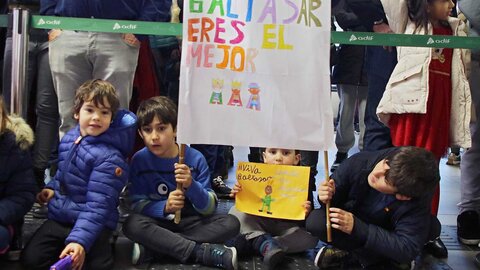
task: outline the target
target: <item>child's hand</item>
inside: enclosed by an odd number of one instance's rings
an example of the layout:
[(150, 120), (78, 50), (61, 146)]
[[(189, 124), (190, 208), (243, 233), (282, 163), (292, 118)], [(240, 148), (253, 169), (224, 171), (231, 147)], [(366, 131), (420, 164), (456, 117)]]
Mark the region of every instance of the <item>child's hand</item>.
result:
[(327, 204), (328, 201), (330, 201), (335, 193), (335, 184), (333, 179), (329, 179), (331, 180), (325, 181), (323, 182), (318, 189), (318, 197), (320, 201), (324, 204)]
[(178, 210), (181, 210), (184, 206), (185, 197), (183, 191), (179, 190), (174, 190), (169, 194), (165, 208), (165, 212), (170, 214), (174, 213)]
[(305, 209), (305, 217), (307, 217), (311, 211), (312, 208), (311, 203), (311, 202), (307, 200), (307, 202), (306, 200), (303, 204), (303, 208)]
[(50, 189), (44, 188), (46, 189), (42, 189), (36, 196), (36, 199), (39, 204), (43, 205), (47, 203), (52, 199), (54, 195), (54, 191)]
[(237, 193), (241, 191), (242, 189), (241, 185), (237, 182), (236, 182), (234, 186), (231, 190), (231, 193), (228, 195), (232, 198), (235, 198)]
[(330, 220), (332, 224), (331, 226), (336, 229), (348, 234), (351, 234), (354, 226), (354, 218), (352, 213), (343, 210), (338, 208), (330, 208)]
[(85, 258), (85, 251), (82, 245), (72, 242), (67, 245), (64, 249), (59, 257), (61, 259), (68, 255), (71, 255), (72, 261), (72, 269), (77, 270), (81, 270), (83, 266)]
[(192, 181), (192, 178), (191, 173), (189, 167), (185, 164), (180, 164), (176, 163), (174, 164), (175, 168), (175, 174), (176, 182), (182, 184), (183, 188), (187, 189), (191, 185)]

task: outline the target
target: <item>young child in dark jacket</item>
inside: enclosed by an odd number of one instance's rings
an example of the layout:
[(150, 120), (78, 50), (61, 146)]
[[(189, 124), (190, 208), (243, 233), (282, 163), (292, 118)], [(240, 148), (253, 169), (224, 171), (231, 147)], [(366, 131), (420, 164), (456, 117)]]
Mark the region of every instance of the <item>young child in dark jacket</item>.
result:
[(73, 111), (78, 124), (63, 137), (59, 147), (59, 157), (58, 170), (55, 176), (37, 196), (37, 202), (48, 203), (48, 219), (35, 233), (22, 254), (26, 269), (44, 269), (70, 254), (73, 261), (73, 269), (112, 269), (113, 263), (112, 249), (109, 240), (117, 225), (119, 215), (117, 210), (119, 194), (127, 182), (128, 170), (126, 159), (132, 150), (136, 129), (136, 118), (133, 113), (119, 109), (119, 102), (115, 89), (110, 83), (100, 80), (94, 80), (83, 83), (77, 91)]
[(22, 224), (24, 216), (34, 204), (37, 188), (33, 172), (32, 162), (29, 150), (33, 143), (33, 132), (23, 119), (13, 116), (9, 117), (6, 112), (4, 105), (3, 98), (0, 96), (0, 255), (4, 254), (9, 251), (11, 242), (14, 235), (18, 235), (19, 224)]
[(352, 261), (344, 257), (349, 257), (365, 266), (370, 266), (379, 263), (410, 263), (421, 251), (428, 238), (432, 238), (431, 234), (439, 234), (439, 227), (435, 233), (430, 227), (439, 226), (438, 220), (430, 214), (430, 201), (439, 179), (438, 163), (434, 155), (425, 149), (414, 147), (401, 147), (372, 152), (361, 152), (348, 159), (332, 174), (331, 179), (322, 183), (318, 190), (318, 198), (323, 208), (314, 210), (307, 219), (306, 228), (314, 235), (318, 236), (322, 241), (326, 242), (326, 214), (325, 207), (327, 202), (331, 201), (330, 218), (332, 226), (333, 249), (329, 250), (325, 247), (320, 250), (315, 259), (315, 264), (321, 268), (337, 266), (343, 261)]
[[(128, 217), (123, 226), (123, 230), (126, 236), (135, 242), (132, 257), (132, 264), (141, 264), (157, 256), (167, 255), (183, 263), (194, 262), (204, 265), (220, 267), (226, 269), (237, 269), (237, 258), (235, 248), (227, 248), (222, 243), (238, 234), (240, 225), (238, 220), (232, 215), (214, 214), (217, 204), (217, 198), (211, 187), (208, 166), (205, 159), (200, 152), (187, 146), (185, 150), (184, 164), (179, 164), (179, 147), (176, 143), (177, 107), (170, 99), (163, 97), (155, 97), (142, 102), (137, 111), (139, 131), (146, 147), (138, 151), (132, 158), (129, 191), (134, 212)], [(177, 210), (181, 210), (181, 220), (178, 225), (173, 222), (174, 214)], [(176, 190), (177, 182), (182, 184), (184, 190)]]

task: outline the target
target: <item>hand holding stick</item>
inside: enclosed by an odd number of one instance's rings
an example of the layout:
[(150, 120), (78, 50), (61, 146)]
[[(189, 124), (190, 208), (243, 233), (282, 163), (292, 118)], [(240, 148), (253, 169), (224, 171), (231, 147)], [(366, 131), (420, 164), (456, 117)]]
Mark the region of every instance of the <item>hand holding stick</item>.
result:
[[(185, 144), (180, 144), (179, 149), (179, 164), (184, 164), (185, 152)], [(181, 219), (181, 210), (177, 210), (175, 213), (174, 223), (178, 225)], [(177, 183), (177, 190), (183, 190), (182, 184), (181, 183)]]

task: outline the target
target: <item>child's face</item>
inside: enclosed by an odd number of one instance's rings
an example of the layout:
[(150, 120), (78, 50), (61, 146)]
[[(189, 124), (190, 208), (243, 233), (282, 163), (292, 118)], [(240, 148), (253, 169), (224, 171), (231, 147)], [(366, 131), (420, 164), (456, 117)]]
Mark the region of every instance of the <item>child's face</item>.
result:
[(81, 107), (78, 113), (74, 113), (74, 118), (79, 121), (80, 128), (80, 132), (82, 136), (96, 136), (100, 135), (106, 131), (109, 127), (112, 120), (112, 113), (109, 102), (105, 96), (102, 104), (97, 104), (97, 106), (91, 101), (85, 101)]
[(268, 164), (287, 165), (298, 165), (298, 164), (300, 160), (300, 154), (295, 154), (295, 150), (286, 149), (272, 148), (266, 148), (265, 152), (263, 152), (263, 155), (264, 163)]
[(428, 5), (428, 12), (430, 19), (444, 21), (448, 20), (448, 18), (451, 14), (452, 10), (453, 9), (455, 5), (452, 0), (435, 0), (429, 4)]
[(147, 148), (154, 154), (159, 157), (164, 158), (175, 158), (178, 154), (178, 148), (175, 142), (176, 130), (173, 129), (172, 124), (166, 124), (160, 121), (156, 115), (153, 120), (150, 124), (142, 126), (140, 129), (139, 133), (143, 140)]
[(386, 172), (390, 169), (389, 165), (387, 163), (386, 159), (384, 159), (379, 162), (376, 165), (372, 171), (368, 176), (368, 182), (371, 187), (380, 192), (386, 194), (395, 194), (397, 191), (397, 189), (386, 181), (385, 176)]

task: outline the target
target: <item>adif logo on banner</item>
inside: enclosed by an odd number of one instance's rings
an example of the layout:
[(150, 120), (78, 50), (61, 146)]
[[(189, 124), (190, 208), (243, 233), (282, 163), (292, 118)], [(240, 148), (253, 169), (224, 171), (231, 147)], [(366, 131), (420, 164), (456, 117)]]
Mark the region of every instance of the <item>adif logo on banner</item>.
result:
[(349, 40), (349, 42), (355, 41), (359, 40), (357, 41), (371, 41), (375, 38), (372, 36), (362, 36), (364, 37), (360, 36), (358, 37), (353, 34), (352, 34)]
[(448, 44), (450, 43), (450, 39), (446, 38), (437, 40), (432, 39), (434, 38), (429, 38), (427, 42), (427, 45), (434, 44), (434, 43), (437, 44)]
[(113, 27), (113, 30), (125, 29), (129, 30), (133, 30), (137, 28), (137, 25), (133, 24), (121, 25), (119, 23), (115, 23)]
[(59, 20), (48, 20), (46, 21), (42, 18), (40, 18), (39, 22), (38, 20), (38, 25), (60, 25), (61, 23), (61, 21)]

